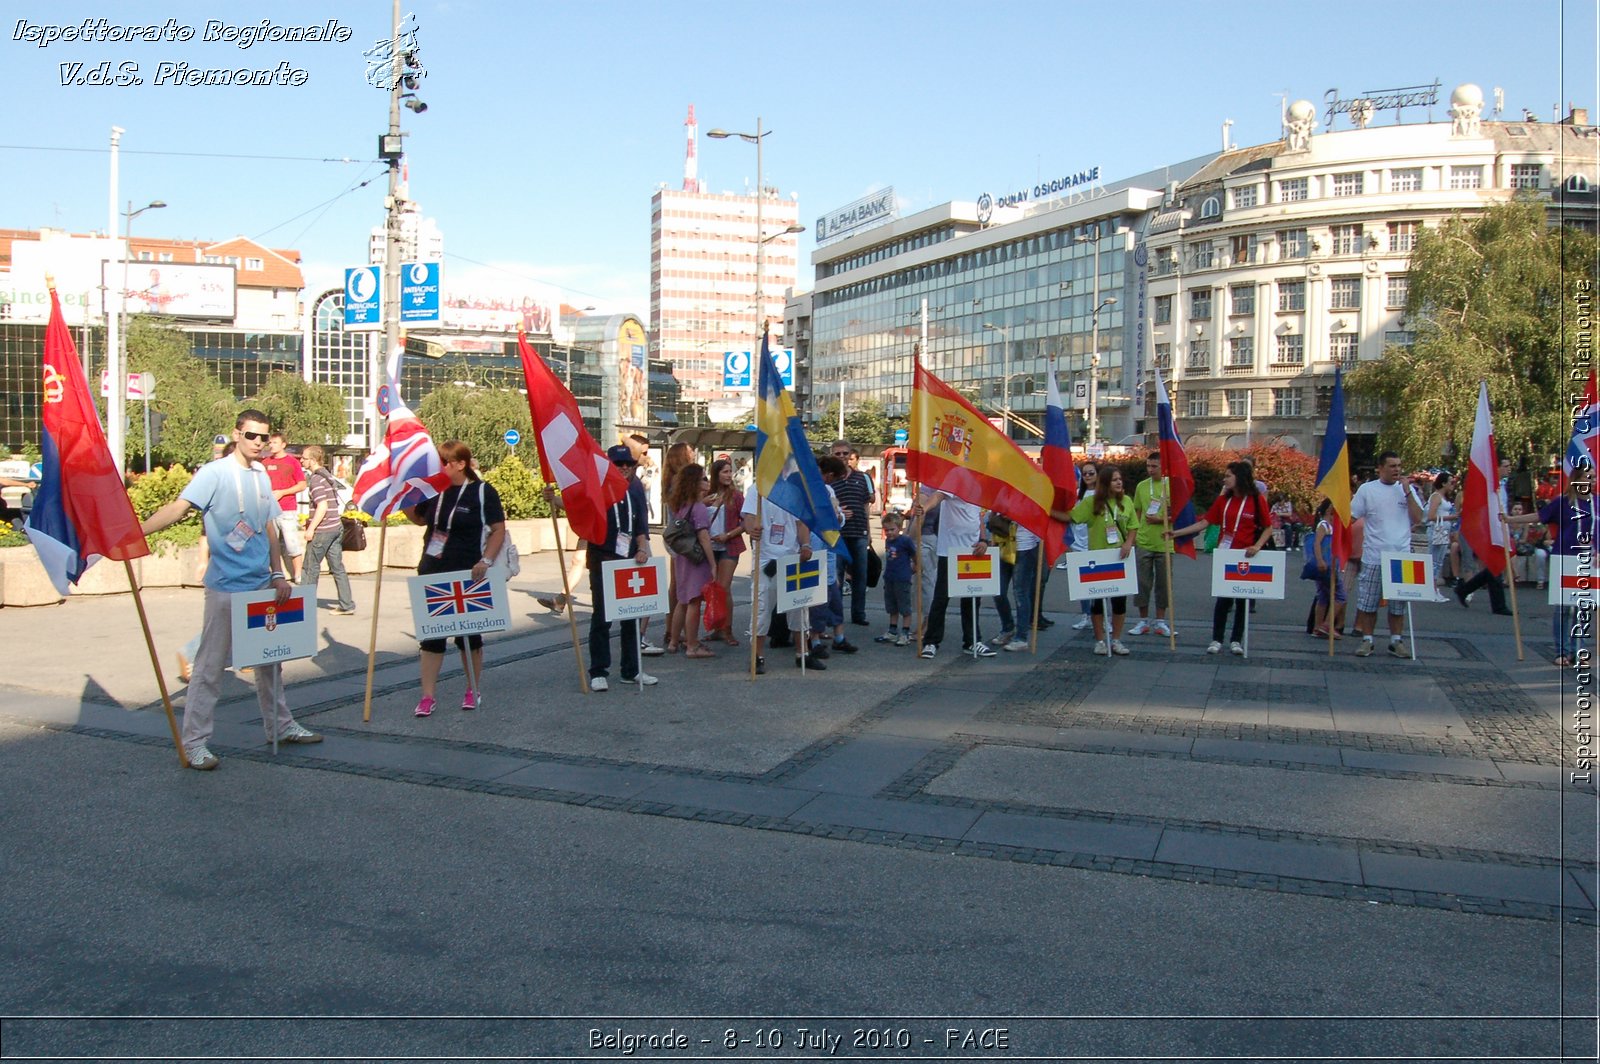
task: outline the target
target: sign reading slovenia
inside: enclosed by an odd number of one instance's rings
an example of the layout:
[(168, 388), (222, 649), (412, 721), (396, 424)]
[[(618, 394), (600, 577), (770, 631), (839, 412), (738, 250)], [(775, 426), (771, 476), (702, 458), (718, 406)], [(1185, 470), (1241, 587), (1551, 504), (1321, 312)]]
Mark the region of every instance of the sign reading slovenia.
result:
[(1137, 593), (1137, 573), (1132, 557), (1123, 558), (1118, 547), (1099, 550), (1069, 552), (1066, 556), (1069, 598), (1074, 601), (1089, 599), (1113, 597)]
[(382, 296), (381, 269), (376, 266), (363, 266), (345, 269), (344, 304), (345, 321), (344, 325), (345, 331), (378, 331), (383, 328), (382, 315)]

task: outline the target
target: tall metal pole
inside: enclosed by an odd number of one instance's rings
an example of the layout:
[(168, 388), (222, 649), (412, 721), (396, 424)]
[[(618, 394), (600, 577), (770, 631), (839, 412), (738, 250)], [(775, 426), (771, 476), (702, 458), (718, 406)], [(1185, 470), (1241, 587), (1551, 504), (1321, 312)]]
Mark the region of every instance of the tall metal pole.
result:
[[(124, 471), (126, 412), (124, 383), (125, 368), (122, 363), (120, 327), (124, 304), (126, 282), (125, 277), (122, 289), (115, 289), (112, 304), (107, 310), (107, 369), (110, 385), (107, 407), (106, 437), (114, 463), (119, 473)], [(125, 129), (113, 126), (111, 130), (110, 154), (109, 218), (107, 232), (113, 257), (107, 263), (108, 285), (118, 257), (126, 260), (126, 250), (120, 243), (118, 220), (119, 178), (119, 140)]]
[[(388, 355), (399, 345), (401, 208), (399, 192), (402, 157), (390, 158), (386, 202), (386, 234), (383, 276), (383, 340), (376, 350), (369, 349), (370, 394), (375, 394), (386, 370)], [(392, 9), (389, 135), (397, 140), (401, 137), (400, 120), (403, 63), (400, 39), (401, 12), (400, 0), (394, 0)], [(369, 422), (368, 446), (375, 449), (384, 438), (384, 415), (377, 412)]]
[(1093, 241), (1093, 303), (1089, 393), (1088, 446), (1092, 446), (1097, 442), (1098, 428), (1098, 375), (1099, 359), (1098, 336), (1098, 318), (1100, 310), (1100, 271), (1099, 267), (1101, 232), (1097, 224)]
[(764, 175), (763, 170), (763, 139), (762, 118), (758, 116), (756, 124), (757, 173), (756, 234), (756, 263), (757, 343), (764, 332), (766, 324), (766, 309), (764, 303), (764, 252), (765, 244), (763, 228)]

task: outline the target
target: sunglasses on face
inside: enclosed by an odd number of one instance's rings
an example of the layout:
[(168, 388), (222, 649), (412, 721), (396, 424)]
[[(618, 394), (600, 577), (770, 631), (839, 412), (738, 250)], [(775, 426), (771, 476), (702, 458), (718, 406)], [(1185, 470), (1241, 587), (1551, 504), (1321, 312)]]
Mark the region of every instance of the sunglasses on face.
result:
[(272, 434), (259, 432), (241, 431), (241, 435), (244, 440), (260, 442), (267, 442)]
[(635, 467), (638, 463), (631, 461), (614, 461), (613, 464), (620, 468), (630, 468)]

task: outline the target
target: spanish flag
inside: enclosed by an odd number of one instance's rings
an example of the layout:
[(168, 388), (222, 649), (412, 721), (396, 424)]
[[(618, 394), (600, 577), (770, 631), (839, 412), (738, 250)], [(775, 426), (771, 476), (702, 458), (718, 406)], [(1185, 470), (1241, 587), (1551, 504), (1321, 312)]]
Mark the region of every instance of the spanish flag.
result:
[(1064, 548), (1066, 524), (1049, 516), (1056, 489), (1048, 476), (958, 393), (916, 361), (907, 458), (907, 477), (928, 487), (942, 490), (964, 501), (1004, 515), (1040, 537), (1046, 545), (1046, 558), (1058, 557)]
[(993, 565), (990, 553), (982, 554), (961, 554), (957, 556), (957, 575), (959, 579), (968, 580), (990, 580), (993, 575)]

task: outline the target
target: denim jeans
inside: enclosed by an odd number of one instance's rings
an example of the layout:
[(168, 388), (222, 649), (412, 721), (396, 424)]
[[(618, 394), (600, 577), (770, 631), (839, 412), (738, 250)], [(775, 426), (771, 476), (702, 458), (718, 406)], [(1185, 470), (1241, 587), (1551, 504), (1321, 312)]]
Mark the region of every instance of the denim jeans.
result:
[(867, 536), (843, 538), (850, 555), (850, 561), (846, 572), (852, 585), (850, 614), (853, 623), (864, 625), (867, 621), (868, 591), (867, 583), (868, 573), (868, 552), (870, 541)]
[(315, 588), (319, 579), (322, 560), (326, 558), (329, 570), (334, 579), (339, 608), (345, 610), (355, 609), (348, 574), (342, 561), (342, 529), (315, 533), (306, 551), (301, 585)]
[(1011, 579), (1012, 588), (1014, 592), (1016, 629), (1015, 634), (1018, 639), (1030, 640), (1033, 630), (1034, 588), (1038, 562), (1043, 549), (1037, 546), (1032, 549), (1018, 552)]

